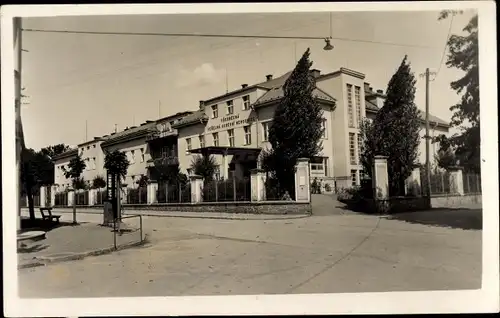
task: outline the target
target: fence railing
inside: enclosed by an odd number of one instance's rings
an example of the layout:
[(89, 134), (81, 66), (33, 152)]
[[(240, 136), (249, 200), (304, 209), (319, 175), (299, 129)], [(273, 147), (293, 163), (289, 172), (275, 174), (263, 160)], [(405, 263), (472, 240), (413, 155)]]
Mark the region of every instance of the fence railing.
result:
[(190, 183), (168, 183), (164, 182), (158, 184), (158, 188), (156, 192), (157, 203), (187, 203), (191, 202), (191, 187)]
[(128, 188), (127, 193), (127, 203), (130, 204), (147, 204), (147, 187), (139, 187), (137, 188)]
[(68, 193), (66, 192), (55, 193), (55, 203), (54, 201), (55, 206), (68, 206)]
[(98, 189), (95, 196), (95, 203), (96, 205), (100, 205), (104, 204), (104, 200), (105, 200), (107, 194), (105, 189)]
[(25, 208), (28, 207), (27, 197), (25, 196), (21, 196), (20, 198), (19, 205), (21, 208)]
[[(129, 215), (125, 216), (121, 216), (120, 223), (118, 219), (114, 219), (113, 224), (113, 243), (115, 249), (123, 245), (143, 242), (145, 238), (143, 234), (143, 224), (142, 215)], [(129, 222), (123, 220), (130, 220), (133, 219), (137, 219), (139, 224), (132, 224)], [(137, 232), (140, 235), (137, 238)]]
[[(431, 173), (430, 180), (430, 191), (431, 195), (450, 194), (457, 194), (459, 191), (456, 186), (459, 180), (454, 180), (455, 177), (450, 173), (446, 171), (441, 172), (435, 172)], [(465, 174), (465, 172), (462, 176), (463, 190), (465, 194), (470, 193), (481, 193), (481, 178), (479, 174)], [(427, 178), (425, 174), (425, 170), (421, 170), (420, 177), (421, 185), (421, 189), (423, 194), (427, 193)]]
[(251, 193), (250, 178), (240, 178), (235, 177), (225, 180), (212, 180), (204, 182), (203, 192), (202, 196), (204, 202), (218, 202), (241, 201), (251, 201)]
[(76, 192), (75, 195), (75, 205), (88, 205), (89, 203), (89, 192), (90, 191), (86, 190), (82, 192)]
[(478, 174), (464, 174), (463, 177), (463, 183), (464, 193), (480, 193), (482, 192), (481, 183), (481, 176)]
[(266, 199), (268, 201), (278, 201), (283, 199), (284, 195), (284, 190), (275, 179), (268, 178), (265, 183)]

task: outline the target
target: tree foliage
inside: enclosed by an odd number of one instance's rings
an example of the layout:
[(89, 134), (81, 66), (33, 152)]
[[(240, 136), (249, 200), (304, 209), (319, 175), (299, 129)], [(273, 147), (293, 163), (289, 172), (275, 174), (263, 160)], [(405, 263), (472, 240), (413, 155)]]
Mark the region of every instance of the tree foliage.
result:
[(128, 168), (130, 164), (129, 160), (127, 158), (125, 153), (118, 150), (112, 151), (106, 151), (105, 156), (104, 164), (104, 168), (109, 172), (116, 175), (121, 177), (123, 180), (127, 174)]
[(50, 185), (54, 183), (54, 164), (52, 160), (54, 156), (64, 152), (69, 148), (61, 143), (60, 145), (50, 146), (37, 151), (29, 148), (23, 148), (21, 152), (20, 161), (20, 178), (21, 176), (20, 185), (21, 195), (25, 195), (28, 196), (28, 205), (31, 219), (35, 219), (33, 197), (34, 193), (38, 193), (40, 187)]
[(284, 95), (275, 110), (273, 118), (273, 122), (269, 130), (269, 140), (273, 149), (271, 153), (275, 158), (268, 162), (279, 162), (279, 165), (274, 165), (275, 173), (281, 185), (290, 193), (294, 193), (294, 181), (295, 165), (298, 158), (311, 158), (317, 155), (322, 149), (321, 139), (323, 132), (322, 124), (323, 120), (322, 110), (318, 102), (313, 96), (313, 92), (316, 87), (316, 81), (310, 70), (312, 63), (309, 58), (311, 50), (307, 49), (286, 81), (283, 87)]
[(106, 187), (106, 181), (103, 176), (98, 175), (98, 176), (95, 177), (92, 182), (92, 187), (95, 189), (100, 189)]
[(81, 156), (82, 155), (78, 155), (72, 158), (69, 163), (68, 166), (69, 169), (62, 167), (65, 177), (74, 181), (80, 177), (84, 170), (86, 165), (84, 161)]
[[(479, 56), (478, 47), (478, 16), (474, 15), (463, 29), (464, 35), (451, 35), (447, 44), (449, 50), (446, 63), (447, 67), (461, 70), (463, 73), (462, 77), (450, 83), (450, 87), (461, 97), (458, 103), (450, 107), (453, 114), (451, 123), (452, 127), (459, 127), (460, 132), (448, 138), (442, 135), (435, 139), (436, 142), (440, 142), (442, 150), (446, 152), (450, 148), (455, 154), (459, 163), (467, 171), (480, 172), (480, 118), (479, 95), (479, 69), (478, 60)], [(442, 11), (439, 17), (439, 20), (448, 18), (451, 15), (455, 15), (462, 12), (454, 12)]]
[(167, 182), (172, 184), (177, 183), (183, 183), (187, 182), (187, 176), (181, 172), (178, 164), (170, 164), (168, 158), (159, 158), (154, 160), (154, 170), (156, 171), (156, 175), (158, 179), (158, 181)]
[(420, 139), (419, 133), (420, 129), (420, 121), (419, 112), (414, 102), (416, 80), (406, 56), (405, 56), (398, 69), (389, 82), (387, 90), (387, 96), (383, 106), (378, 112), (373, 123), (365, 122), (361, 126), (362, 142), (362, 148), (360, 152), (360, 159), (365, 172), (371, 175), (374, 156), (378, 155), (387, 156), (389, 177), (389, 191), (391, 195), (401, 195), (404, 190), (404, 181), (409, 177), (417, 162)]
[(435, 160), (437, 164), (437, 166), (443, 169), (448, 169), (451, 167), (457, 166), (458, 161), (456, 156), (452, 149), (450, 148), (445, 149), (447, 150), (441, 149), (440, 148), (435, 156)]
[(212, 180), (216, 171), (217, 163), (214, 157), (210, 155), (198, 155), (200, 156), (195, 156), (192, 160), (191, 164), (191, 168), (194, 174), (203, 177), (205, 181)]
[(136, 182), (139, 187), (147, 187), (147, 186), (150, 182), (149, 177), (145, 175), (141, 175), (139, 179)]

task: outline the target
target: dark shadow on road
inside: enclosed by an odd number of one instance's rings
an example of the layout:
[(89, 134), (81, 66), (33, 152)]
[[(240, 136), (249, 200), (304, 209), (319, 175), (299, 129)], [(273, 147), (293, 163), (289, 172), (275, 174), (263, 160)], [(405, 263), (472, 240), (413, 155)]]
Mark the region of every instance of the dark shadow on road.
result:
[(76, 225), (71, 222), (59, 222), (43, 220), (38, 218), (32, 220), (27, 217), (21, 217), (21, 229), (20, 233), (31, 231), (43, 231), (48, 232), (53, 230), (57, 228), (68, 226), (77, 226), (88, 222), (81, 222), (76, 224)]
[(454, 228), (468, 230), (482, 230), (482, 209), (461, 209), (439, 208), (426, 211), (409, 212), (391, 215), (388, 219), (403, 221), (410, 223)]

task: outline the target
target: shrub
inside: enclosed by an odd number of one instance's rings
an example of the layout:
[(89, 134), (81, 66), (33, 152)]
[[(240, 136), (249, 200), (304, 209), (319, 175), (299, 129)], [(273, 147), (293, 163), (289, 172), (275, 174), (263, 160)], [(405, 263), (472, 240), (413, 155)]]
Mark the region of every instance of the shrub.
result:
[(326, 192), (331, 192), (332, 190), (330, 184), (326, 183), (324, 187)]

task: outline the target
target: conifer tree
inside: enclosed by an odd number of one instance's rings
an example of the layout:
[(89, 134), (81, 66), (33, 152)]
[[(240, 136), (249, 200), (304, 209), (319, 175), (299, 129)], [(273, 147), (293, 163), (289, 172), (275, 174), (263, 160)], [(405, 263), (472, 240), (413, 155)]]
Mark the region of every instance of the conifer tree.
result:
[(417, 163), (418, 153), (418, 147), (421, 139), (419, 133), (421, 128), (419, 112), (414, 102), (416, 80), (405, 55), (398, 69), (389, 82), (384, 105), (378, 112), (372, 124), (365, 122), (362, 127), (363, 143), (360, 155), (364, 171), (370, 175), (374, 156), (379, 155), (388, 156), (389, 191), (391, 195), (402, 195), (404, 191), (404, 182), (409, 176)]
[(323, 131), (322, 124), (322, 110), (316, 99), (313, 96), (313, 92), (316, 87), (315, 79), (310, 72), (312, 63), (309, 59), (310, 51), (308, 48), (283, 86), (284, 96), (275, 110), (273, 121), (269, 133), (269, 140), (272, 146), (272, 153), (275, 157), (275, 161), (280, 163), (276, 166), (275, 174), (279, 182), (282, 189), (286, 189), (290, 195), (294, 196), (294, 167), (298, 158), (311, 158), (315, 156), (322, 150), (322, 146), (320, 142)]

